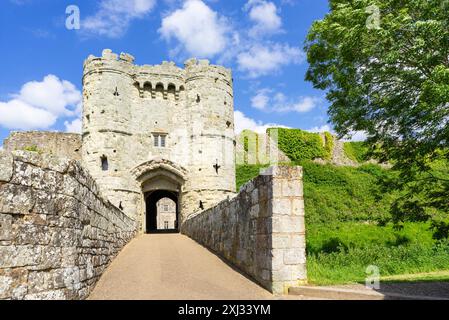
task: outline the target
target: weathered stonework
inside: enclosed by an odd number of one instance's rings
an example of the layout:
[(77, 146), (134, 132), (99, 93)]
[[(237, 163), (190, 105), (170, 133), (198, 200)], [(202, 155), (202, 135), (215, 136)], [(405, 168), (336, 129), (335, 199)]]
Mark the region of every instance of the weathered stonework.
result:
[[(141, 223), (141, 231), (145, 231), (145, 194), (163, 189), (177, 194), (180, 210), (180, 225), (186, 216), (200, 207), (210, 207), (235, 192), (235, 148), (232, 75), (230, 70), (220, 66), (210, 65), (207, 60), (188, 60), (183, 69), (170, 62), (164, 62), (160, 65), (150, 65), (138, 66), (134, 64), (134, 58), (128, 54), (117, 55), (105, 49), (101, 57), (90, 56), (84, 63), (83, 92), (83, 138), (82, 157), (83, 163), (101, 187), (108, 198), (117, 206), (122, 206), (125, 213)], [(136, 180), (135, 172), (146, 174), (150, 178)], [(149, 169), (148, 162), (153, 163), (157, 170)], [(165, 136), (165, 143), (161, 146), (160, 135)]]
[(188, 218), (182, 226), (182, 232), (215, 252), (249, 275), (266, 288), (276, 294), (286, 293), (289, 287), (297, 285), (307, 280), (306, 269), (305, 233), (302, 167), (279, 167), (275, 166), (268, 169), (265, 174), (258, 177), (243, 186), (239, 194), (233, 198), (224, 201), (212, 208)]
[(77, 134), (57, 132), (52, 132), (32, 131), (30, 132), (12, 132), (7, 139), (4, 140), (4, 150), (7, 151), (24, 150), (27, 148), (36, 148), (39, 152), (65, 158), (76, 160), (81, 160), (81, 135)]
[(124, 245), (135, 236), (138, 224), (103, 198), (94, 180), (76, 161), (44, 155), (33, 152), (16, 151), (12, 154), (4, 151), (0, 155), (0, 299), (85, 299), (107, 266)]

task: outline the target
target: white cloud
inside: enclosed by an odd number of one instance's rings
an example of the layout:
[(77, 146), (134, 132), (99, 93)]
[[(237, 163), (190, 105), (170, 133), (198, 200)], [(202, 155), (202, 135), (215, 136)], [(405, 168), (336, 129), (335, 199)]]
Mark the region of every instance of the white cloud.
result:
[(20, 100), (15, 99), (5, 103), (0, 101), (0, 126), (10, 129), (19, 129), (24, 130), (43, 129), (48, 128), (56, 122), (57, 117), (53, 114), (46, 110), (36, 108)]
[(298, 47), (292, 47), (286, 44), (270, 44), (264, 45), (257, 43), (248, 48), (250, 49), (237, 55), (237, 61), (239, 70), (246, 72), (250, 78), (254, 78), (279, 72), (280, 68), (285, 65), (302, 63), (305, 59), (305, 53)]
[(257, 121), (246, 116), (240, 111), (239, 112), (238, 110), (234, 112), (235, 124), (235, 130), (236, 134), (238, 134), (242, 132), (242, 131), (246, 129), (254, 131), (258, 133), (265, 133), (267, 129), (272, 127), (276, 127), (289, 128), (287, 127), (282, 125), (271, 123), (267, 123), (265, 124), (260, 121)]
[(59, 117), (67, 117), (78, 116), (81, 112), (81, 94), (72, 83), (60, 79), (53, 75), (48, 75), (41, 81), (34, 81), (24, 84), (18, 94), (12, 95), (13, 99), (5, 102), (0, 102), (0, 126), (10, 129), (32, 130), (35, 129), (47, 129), (54, 125)]
[(274, 3), (263, 0), (249, 0), (245, 7), (246, 10), (249, 10), (249, 19), (255, 23), (254, 28), (251, 28), (250, 33), (251, 36), (258, 36), (270, 34), (277, 33), (281, 31), (282, 24), (282, 20), (278, 13), (278, 9)]
[(310, 111), (318, 106), (322, 102), (321, 98), (310, 96), (301, 97), (294, 99), (289, 99), (286, 95), (281, 92), (275, 92), (272, 90), (266, 88), (258, 90), (255, 96), (251, 98), (251, 106), (256, 109), (271, 112), (286, 113), (290, 112), (305, 113)]
[(253, 107), (260, 110), (264, 110), (267, 108), (270, 101), (270, 98), (268, 94), (269, 94), (270, 90), (266, 89), (262, 89), (264, 90), (259, 90), (255, 96), (251, 98), (251, 103), (252, 107)]
[(82, 123), (81, 119), (77, 118), (70, 122), (69, 121), (65, 121), (64, 123), (66, 130), (66, 132), (71, 133), (81, 133), (82, 129)]
[(328, 132), (332, 133), (334, 132), (331, 127), (327, 124), (319, 127), (317, 126), (312, 128), (306, 131), (308, 131), (313, 133), (317, 133)]
[(161, 27), (159, 31), (163, 39), (169, 42), (174, 39), (179, 43), (174, 52), (184, 52), (199, 57), (212, 57), (223, 52), (226, 47), (228, 40), (228, 33), (229, 29), (225, 18), (220, 16), (201, 0), (187, 0), (180, 9), (173, 11), (163, 18)]
[[(53, 75), (48, 75), (40, 82), (34, 81), (26, 83), (22, 88), (20, 92), (16, 97), (32, 106), (46, 110), (57, 116), (63, 115), (68, 116), (72, 116), (78, 111), (77, 108), (82, 99), (81, 94), (72, 83), (64, 80), (61, 80), (57, 77)], [(70, 109), (67, 107), (73, 107)]]
[(318, 104), (321, 100), (320, 98), (314, 97), (300, 97), (299, 100), (293, 103), (279, 104), (275, 106), (275, 111), (280, 112), (290, 112), (305, 113), (310, 111), (318, 106)]
[(85, 34), (91, 34), (113, 38), (119, 38), (125, 34), (132, 20), (142, 18), (150, 12), (151, 12), (157, 2), (154, 0), (101, 0), (100, 2), (98, 11), (93, 15), (88, 17), (81, 22), (81, 31)]

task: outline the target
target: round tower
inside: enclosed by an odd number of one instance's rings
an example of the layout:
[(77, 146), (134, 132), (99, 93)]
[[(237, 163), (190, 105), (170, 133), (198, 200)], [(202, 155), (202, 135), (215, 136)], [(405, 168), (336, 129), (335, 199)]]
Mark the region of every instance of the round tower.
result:
[(132, 192), (136, 185), (129, 177), (125, 159), (134, 132), (130, 126), (131, 118), (131, 104), (134, 98), (139, 96), (139, 90), (133, 78), (134, 70), (133, 57), (123, 53), (119, 56), (107, 48), (99, 58), (91, 56), (84, 62), (83, 91), (83, 102), (82, 159), (84, 164), (113, 204), (122, 209), (126, 213), (131, 216), (135, 214), (135, 196)]
[(200, 210), (211, 206), (224, 199), (228, 195), (234, 193), (236, 188), (235, 175), (235, 148), (233, 90), (231, 70), (218, 66), (210, 65), (209, 61), (192, 59), (185, 62), (186, 80), (186, 88), (190, 118), (190, 132), (191, 156), (189, 168), (191, 177), (185, 187), (185, 194), (183, 198), (183, 205)]

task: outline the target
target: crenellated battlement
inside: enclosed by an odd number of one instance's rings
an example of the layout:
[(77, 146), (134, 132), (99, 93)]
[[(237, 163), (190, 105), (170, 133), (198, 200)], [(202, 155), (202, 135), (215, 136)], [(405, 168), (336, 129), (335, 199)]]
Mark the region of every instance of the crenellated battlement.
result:
[(146, 85), (150, 85), (153, 89), (160, 83), (167, 91), (173, 84), (178, 92), (184, 86), (186, 82), (193, 81), (200, 79), (208, 79), (214, 82), (222, 81), (228, 85), (232, 85), (232, 74), (231, 70), (222, 66), (215, 65), (211, 65), (208, 60), (198, 60), (194, 58), (187, 60), (184, 64), (184, 68), (180, 68), (173, 61), (164, 61), (158, 65), (138, 65), (134, 64), (135, 58), (131, 54), (125, 53), (118, 54), (114, 53), (109, 49), (104, 49), (101, 58), (91, 55), (84, 61), (84, 76), (94, 73), (103, 73), (105, 72), (118, 73), (132, 77), (141, 89)]

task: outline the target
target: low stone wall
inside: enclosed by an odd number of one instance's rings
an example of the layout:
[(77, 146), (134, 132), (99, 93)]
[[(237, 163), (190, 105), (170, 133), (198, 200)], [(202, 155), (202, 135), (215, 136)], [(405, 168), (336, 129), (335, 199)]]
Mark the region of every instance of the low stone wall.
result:
[(71, 161), (31, 152), (16, 151), (12, 153), (0, 152), (0, 299), (85, 299), (95, 284), (115, 255), (135, 236), (137, 224), (101, 196), (97, 186), (87, 172), (75, 161)]
[(271, 167), (262, 175), (247, 183), (236, 197), (222, 202), (216, 206), (186, 220), (181, 231), (188, 236), (207, 247), (250, 276), (267, 289), (276, 294), (286, 293), (289, 287), (304, 283), (307, 279), (306, 268), (304, 208), (302, 174), (302, 167)]
[(36, 148), (39, 152), (65, 158), (77, 160), (81, 160), (81, 146), (82, 142), (81, 135), (79, 134), (56, 132), (34, 131), (29, 131), (25, 132), (13, 132), (4, 140), (3, 145), (5, 151), (25, 150), (28, 148)]

